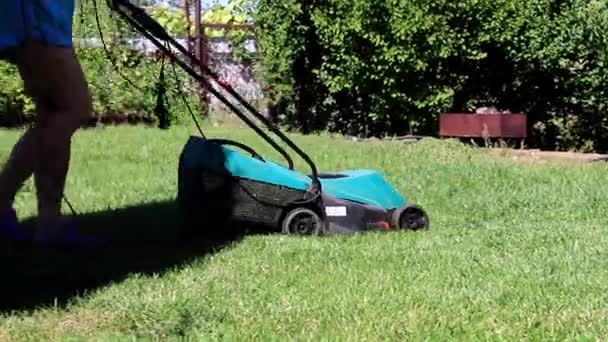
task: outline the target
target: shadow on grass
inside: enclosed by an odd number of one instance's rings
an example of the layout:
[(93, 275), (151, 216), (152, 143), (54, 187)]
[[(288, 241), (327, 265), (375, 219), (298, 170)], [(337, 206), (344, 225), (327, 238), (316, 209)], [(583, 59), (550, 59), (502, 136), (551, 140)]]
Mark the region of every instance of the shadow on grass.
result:
[[(124, 279), (131, 274), (161, 274), (176, 267), (182, 266), (196, 259), (215, 252), (237, 241), (242, 237), (242, 233), (230, 233), (210, 241), (198, 240), (180, 244), (178, 236), (179, 218), (176, 202), (162, 202), (102, 212), (82, 214), (77, 218), (82, 229), (113, 240), (111, 247), (95, 250), (62, 251), (56, 250), (44, 250), (26, 246), (17, 247), (0, 243), (0, 263), (3, 269), (0, 297), (0, 313), (29, 310), (51, 306), (64, 306), (71, 298)], [(24, 223), (32, 227), (35, 220), (31, 219)]]

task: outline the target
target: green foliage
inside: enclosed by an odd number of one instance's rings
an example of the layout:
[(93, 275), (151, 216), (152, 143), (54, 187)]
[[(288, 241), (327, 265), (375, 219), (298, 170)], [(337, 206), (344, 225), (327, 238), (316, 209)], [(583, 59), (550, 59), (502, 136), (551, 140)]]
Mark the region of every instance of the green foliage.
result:
[(509, 90), (500, 93), (502, 103), (515, 103), (515, 108), (530, 113), (534, 128), (533, 132), (542, 145), (564, 149), (606, 150), (608, 141), (604, 126), (607, 118), (608, 99), (606, 95), (608, 84), (608, 73), (605, 67), (607, 61), (608, 43), (604, 32), (608, 31), (608, 4), (603, 1), (583, 1), (575, 0), (565, 1), (538, 0), (519, 3), (512, 11), (504, 11), (504, 17), (520, 19), (508, 21), (502, 27), (504, 38), (500, 41), (506, 56), (505, 61), (496, 68), (506, 67), (511, 73), (500, 86)]
[[(149, 9), (149, 13), (153, 18), (159, 22), (159, 24), (165, 28), (165, 30), (174, 36), (183, 38), (187, 36), (186, 25), (186, 17), (183, 11), (175, 8), (165, 7), (154, 7)], [(191, 34), (194, 34), (194, 25), (191, 28)]]
[[(124, 42), (124, 39), (138, 38), (139, 34), (119, 18), (117, 14), (111, 12), (104, 0), (83, 0), (77, 4), (74, 20), (74, 38), (88, 40), (75, 42), (78, 57), (82, 65), (91, 89), (93, 99), (94, 117), (103, 122), (149, 122), (158, 121), (156, 108), (160, 73), (163, 60), (155, 54), (145, 54)], [(0, 65), (0, 81), (4, 85), (0, 92), (0, 125), (10, 126), (23, 123), (23, 119), (32, 117), (34, 109), (31, 99), (24, 94), (22, 82), (15, 67), (3, 61)], [(171, 65), (165, 60), (166, 95), (169, 101), (169, 120), (177, 124), (188, 113), (187, 104), (197, 116), (202, 111), (201, 102), (197, 94), (196, 83), (179, 68)], [(171, 17), (172, 13), (156, 9), (148, 9), (149, 13), (171, 32), (179, 31), (180, 25), (178, 19)], [(105, 47), (91, 45), (91, 39), (100, 39), (100, 28)]]
[[(243, 24), (250, 23), (247, 6), (249, 0), (234, 0), (225, 5), (215, 4), (214, 6), (203, 14), (201, 19), (203, 23), (239, 24)], [(210, 37), (223, 37), (231, 33), (220, 29), (208, 29), (205, 34)]]
[(318, 38), (310, 21), (309, 8), (315, 3), (308, 3), (297, 0), (286, 0), (281, 2), (261, 0), (258, 4), (253, 15), (256, 26), (256, 39), (261, 53), (260, 60), (264, 70), (262, 84), (266, 96), (272, 105), (270, 111), (276, 118), (306, 131), (312, 127), (323, 128), (327, 125), (327, 120), (323, 117), (324, 105), (322, 101), (327, 95), (327, 91), (324, 87), (315, 73), (321, 65), (321, 58), (328, 58), (325, 51), (321, 49)]
[[(216, 4), (201, 14), (201, 23), (222, 24), (250, 24), (251, 0), (234, 0), (225, 5)], [(245, 41), (252, 36), (247, 30), (235, 29), (227, 29), (205, 28), (204, 34), (208, 38), (224, 38), (228, 40), (233, 47), (233, 54), (237, 62), (245, 64), (251, 63), (251, 56), (246, 53), (244, 46)], [(186, 17), (183, 10), (174, 8), (160, 7), (154, 7), (149, 9), (149, 13), (171, 34), (177, 37), (186, 38), (188, 35), (186, 23)], [(195, 37), (196, 33), (193, 14), (190, 19), (190, 37)]]
[(281, 2), (261, 0), (254, 15), (267, 81), (275, 86), (270, 95), (276, 112), (285, 114), (284, 121), (293, 127), (305, 130), (327, 129), (363, 135), (401, 134), (405, 133), (436, 134), (437, 114), (447, 111), (472, 111), (481, 106), (490, 106), (528, 113), (531, 124), (540, 129), (532, 130), (532, 143), (561, 148), (606, 148), (605, 130), (602, 125), (606, 119), (608, 72), (605, 66), (607, 62), (608, 5), (605, 1), (561, 0), (466, 0), (457, 2), (445, 0), (403, 1), (332, 0), (320, 1), (289, 0)]
[[(234, 24), (236, 25), (251, 24), (252, 0), (233, 0), (224, 5), (216, 4), (202, 15), (201, 19), (203, 23), (221, 24)], [(246, 65), (251, 65), (253, 62), (253, 57), (245, 50), (245, 43), (248, 38), (254, 38), (249, 30), (245, 29), (224, 29), (206, 28), (205, 35), (210, 38), (218, 38), (222, 37), (228, 40), (232, 47), (232, 54), (236, 62)]]

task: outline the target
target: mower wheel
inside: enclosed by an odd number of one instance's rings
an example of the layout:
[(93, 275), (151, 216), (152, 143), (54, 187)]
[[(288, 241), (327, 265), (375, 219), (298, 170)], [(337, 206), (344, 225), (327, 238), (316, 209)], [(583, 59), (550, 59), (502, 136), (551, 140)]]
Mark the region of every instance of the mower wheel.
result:
[(429, 229), (429, 218), (426, 212), (421, 208), (413, 204), (409, 204), (399, 208), (395, 209), (391, 216), (391, 225), (396, 228), (402, 230), (420, 230)]
[(282, 232), (286, 234), (295, 235), (319, 235), (323, 230), (323, 222), (320, 216), (311, 209), (299, 207), (301, 208), (295, 208), (288, 212), (282, 222)]

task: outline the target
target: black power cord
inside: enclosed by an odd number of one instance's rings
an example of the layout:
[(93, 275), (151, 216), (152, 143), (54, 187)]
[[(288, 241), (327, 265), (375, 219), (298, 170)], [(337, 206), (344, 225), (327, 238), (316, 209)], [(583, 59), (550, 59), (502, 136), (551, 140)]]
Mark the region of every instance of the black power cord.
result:
[[(154, 113), (159, 120), (159, 128), (166, 129), (170, 127), (169, 111), (167, 107), (168, 101), (166, 93), (166, 82), (164, 73), (165, 69), (165, 57), (161, 55), (161, 67), (158, 80), (155, 89), (157, 97)], [(96, 24), (102, 45), (107, 58), (109, 60), (116, 72), (134, 88), (144, 93), (144, 90), (139, 87), (123, 73), (121, 73), (116, 63), (115, 58), (111, 55), (104, 38), (103, 31), (99, 17), (99, 9), (96, 0), (92, 0)], [(171, 62), (176, 89), (188, 111), (202, 137), (206, 137), (196, 117), (185, 96), (179, 87), (180, 83), (174, 63)], [(79, 215), (65, 194), (61, 195), (74, 216)], [(84, 22), (84, 12), (83, 1), (80, 2), (81, 23)], [(171, 49), (168, 43), (166, 48)]]
[(159, 118), (159, 128), (164, 129), (168, 129), (170, 125), (169, 112), (167, 108), (166, 89), (166, 84), (164, 74), (164, 69), (165, 63), (164, 58), (161, 57), (161, 67), (157, 84), (156, 89), (157, 97), (156, 106), (154, 110), (155, 115)]
[[(177, 92), (181, 95), (182, 100), (187, 108), (189, 113), (199, 132), (204, 139), (206, 139), (206, 137), (198, 121), (185, 96), (179, 86), (181, 83), (178, 78), (177, 75), (177, 71), (175, 67), (175, 63), (171, 62), (171, 65), (173, 70), (173, 74), (175, 78), (175, 83)], [(170, 45), (166, 42), (165, 41), (166, 48), (171, 51), (172, 51), (172, 49)]]

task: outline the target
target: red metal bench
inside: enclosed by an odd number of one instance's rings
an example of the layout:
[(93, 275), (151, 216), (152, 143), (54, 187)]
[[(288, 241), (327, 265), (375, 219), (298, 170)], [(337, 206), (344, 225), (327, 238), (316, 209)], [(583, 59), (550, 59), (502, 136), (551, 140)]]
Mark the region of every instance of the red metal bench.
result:
[(440, 137), (477, 138), (492, 139), (490, 138), (507, 139), (522, 139), (522, 144), (527, 136), (527, 115), (520, 113), (509, 114), (497, 113), (484, 114), (470, 113), (442, 113), (439, 119), (439, 133)]

